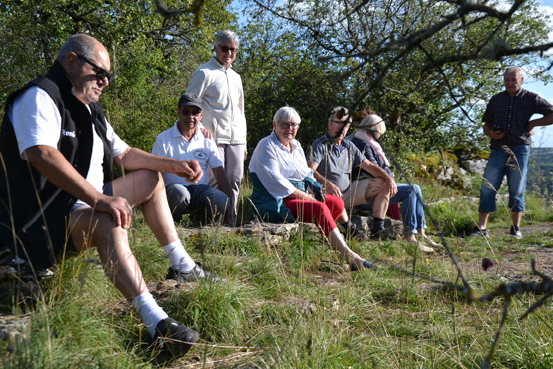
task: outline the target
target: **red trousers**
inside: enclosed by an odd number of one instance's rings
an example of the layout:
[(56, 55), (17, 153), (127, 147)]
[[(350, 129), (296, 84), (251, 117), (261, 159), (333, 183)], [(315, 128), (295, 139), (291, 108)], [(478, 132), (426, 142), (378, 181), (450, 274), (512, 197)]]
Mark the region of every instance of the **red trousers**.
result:
[(341, 197), (326, 195), (326, 199), (325, 203), (317, 201), (308, 201), (297, 199), (283, 199), (284, 203), (291, 212), (295, 219), (302, 222), (310, 223), (314, 222), (318, 226), (325, 236), (329, 235), (331, 231), (337, 227), (335, 221), (342, 213), (344, 209), (344, 203)]

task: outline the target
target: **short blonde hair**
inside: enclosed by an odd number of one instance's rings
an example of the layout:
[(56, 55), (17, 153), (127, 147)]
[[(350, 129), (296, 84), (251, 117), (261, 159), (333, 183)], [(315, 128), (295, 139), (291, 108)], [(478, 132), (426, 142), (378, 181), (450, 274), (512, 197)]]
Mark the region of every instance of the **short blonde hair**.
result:
[(377, 132), (382, 136), (386, 131), (386, 127), (385, 123), (381, 117), (375, 114), (371, 114), (366, 116), (360, 123), (360, 127), (359, 128), (364, 130), (369, 133)]

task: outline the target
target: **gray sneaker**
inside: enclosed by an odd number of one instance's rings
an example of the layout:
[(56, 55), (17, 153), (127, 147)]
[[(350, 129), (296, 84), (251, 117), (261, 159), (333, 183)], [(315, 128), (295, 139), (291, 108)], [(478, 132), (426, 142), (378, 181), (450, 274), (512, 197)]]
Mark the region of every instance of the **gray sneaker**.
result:
[(200, 263), (196, 263), (195, 267), (191, 270), (187, 272), (182, 272), (175, 270), (171, 267), (170, 267), (166, 276), (166, 279), (171, 279), (175, 280), (180, 283), (184, 283), (193, 282), (197, 281), (201, 279), (212, 281), (217, 281), (226, 282), (227, 279), (216, 275), (209, 272), (203, 269), (202, 268)]
[(510, 229), (510, 235), (514, 237), (516, 239), (522, 239), (523, 237), (522, 232), (521, 234), (520, 228), (517, 227), (513, 225)]
[(476, 237), (474, 236), (481, 237), (489, 237), (489, 233), (488, 233), (487, 229), (481, 229), (477, 226), (475, 226), (472, 232), (465, 236), (468, 237)]

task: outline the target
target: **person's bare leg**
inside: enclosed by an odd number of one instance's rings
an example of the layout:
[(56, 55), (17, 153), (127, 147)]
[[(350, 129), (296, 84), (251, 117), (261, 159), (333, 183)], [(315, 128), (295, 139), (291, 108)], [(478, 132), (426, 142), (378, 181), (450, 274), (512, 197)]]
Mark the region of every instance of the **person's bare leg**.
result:
[(512, 222), (514, 226), (516, 226), (517, 229), (520, 228), (520, 225), (522, 217), (522, 212), (513, 212), (512, 215)]
[(107, 213), (95, 212), (91, 207), (85, 207), (74, 212), (71, 216), (69, 226), (71, 237), (77, 250), (83, 251), (91, 247), (97, 247), (98, 252), (107, 274), (116, 287), (130, 303), (139, 295), (148, 292), (148, 290), (142, 276), (140, 268), (129, 246), (127, 231), (122, 228), (115, 225), (112, 215)]
[(126, 198), (132, 208), (141, 205), (145, 222), (154, 234), (157, 240), (162, 246), (167, 245), (176, 240), (178, 237), (167, 200), (164, 182), (160, 173), (147, 170), (139, 170), (127, 174), (113, 181), (113, 192), (114, 196), (121, 196)]
[(341, 215), (336, 219), (336, 223), (338, 223), (342, 224), (348, 221), (349, 219), (346, 209), (344, 209)]
[[(478, 226), (481, 229), (486, 229), (489, 213), (479, 213)], [(520, 224), (520, 221), (519, 222)]]
[(372, 209), (374, 217), (384, 219), (387, 211), (389, 202), (389, 198), (388, 194), (387, 187), (383, 180), (379, 178), (375, 178), (370, 184), (366, 192), (365, 198), (369, 203), (371, 198), (374, 198), (373, 203)]
[(356, 253), (349, 248), (339, 232), (337, 228), (333, 229), (328, 236), (329, 241), (333, 248), (341, 254), (345, 259), (347, 263), (351, 265), (355, 265), (359, 269), (363, 269), (363, 263), (364, 259), (362, 258)]
[(410, 233), (406, 233), (408, 234), (404, 234), (404, 240), (410, 242), (415, 242), (417, 241), (415, 235), (416, 234)]
[(424, 228), (421, 228), (420, 232), (421, 236), (430, 246), (435, 247), (441, 248), (442, 246), (442, 245), (436, 242), (429, 237), (425, 234)]

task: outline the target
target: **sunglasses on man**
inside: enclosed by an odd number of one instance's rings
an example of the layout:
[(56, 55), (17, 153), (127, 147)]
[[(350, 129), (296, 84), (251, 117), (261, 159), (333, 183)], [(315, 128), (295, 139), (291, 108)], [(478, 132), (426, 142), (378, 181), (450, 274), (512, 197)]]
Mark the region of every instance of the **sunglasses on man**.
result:
[(109, 84), (111, 82), (113, 78), (113, 74), (100, 67), (99, 67), (84, 57), (79, 55), (77, 55), (78, 59), (83, 62), (87, 63), (93, 67), (94, 69), (95, 74), (96, 72), (95, 78), (99, 81), (104, 80), (102, 79), (107, 78)]
[(238, 48), (233, 48), (226, 46), (220, 45), (221, 50), (223, 53), (227, 53), (230, 52), (232, 54), (236, 54), (238, 50)]

